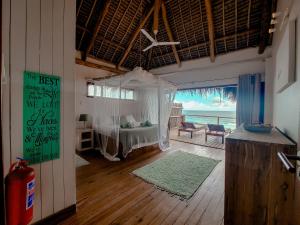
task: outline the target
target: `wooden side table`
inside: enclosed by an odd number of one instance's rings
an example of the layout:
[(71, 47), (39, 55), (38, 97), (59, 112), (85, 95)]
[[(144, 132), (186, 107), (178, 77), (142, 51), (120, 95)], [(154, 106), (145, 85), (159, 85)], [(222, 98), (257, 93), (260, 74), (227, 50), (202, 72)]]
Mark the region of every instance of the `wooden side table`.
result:
[(89, 150), (94, 148), (94, 130), (90, 128), (85, 128), (81, 129), (77, 129), (77, 140), (76, 147), (77, 151), (82, 151)]

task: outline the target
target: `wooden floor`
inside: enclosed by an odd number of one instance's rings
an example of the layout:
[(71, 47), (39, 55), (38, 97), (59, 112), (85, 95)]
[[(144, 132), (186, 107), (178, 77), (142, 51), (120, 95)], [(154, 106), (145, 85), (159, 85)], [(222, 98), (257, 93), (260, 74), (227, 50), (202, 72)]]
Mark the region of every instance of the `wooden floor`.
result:
[[(162, 152), (155, 148), (140, 150), (131, 153), (125, 161), (117, 162), (110, 162), (104, 159), (98, 154), (89, 152), (82, 155), (92, 164), (77, 168), (77, 214), (60, 224), (68, 224), (72, 225), (81, 224), (99, 224), (103, 225), (108, 224), (126, 224), (130, 225), (139, 224), (151, 224), (155, 225), (164, 224), (180, 224), (223, 225), (224, 195), (224, 151), (219, 149), (215, 149), (172, 141), (170, 150), (166, 152)], [(216, 159), (222, 160), (199, 188), (192, 198), (187, 201), (182, 201), (178, 198), (156, 188), (152, 185), (145, 182), (131, 174), (132, 171), (162, 157), (162, 156), (176, 150), (181, 150)]]

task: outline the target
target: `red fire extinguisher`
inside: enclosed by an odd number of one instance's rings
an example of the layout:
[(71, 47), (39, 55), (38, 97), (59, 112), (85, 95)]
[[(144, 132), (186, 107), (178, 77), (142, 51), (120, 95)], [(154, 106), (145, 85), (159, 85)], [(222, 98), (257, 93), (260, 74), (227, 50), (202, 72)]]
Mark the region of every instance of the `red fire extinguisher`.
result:
[(6, 197), (6, 217), (7, 225), (27, 225), (32, 220), (33, 216), (34, 191), (35, 185), (35, 177), (33, 168), (27, 166), (27, 162), (25, 160), (18, 158), (19, 160), (11, 165), (9, 173), (5, 179)]

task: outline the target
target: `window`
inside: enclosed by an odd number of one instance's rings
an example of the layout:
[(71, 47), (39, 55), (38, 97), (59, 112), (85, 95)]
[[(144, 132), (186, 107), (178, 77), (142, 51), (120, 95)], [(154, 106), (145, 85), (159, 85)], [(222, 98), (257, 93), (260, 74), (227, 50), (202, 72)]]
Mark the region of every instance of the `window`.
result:
[(94, 87), (96, 88), (95, 95), (97, 97), (101, 97), (102, 95), (102, 86), (98, 86), (98, 85)]
[(134, 100), (134, 90), (116, 87), (97, 85), (91, 82), (89, 82), (87, 83), (88, 93), (88, 97), (100, 97), (109, 98), (129, 100)]
[(110, 98), (119, 98), (119, 88), (115, 87), (105, 86), (103, 86), (103, 97)]
[(121, 99), (126, 99), (126, 90), (125, 89), (121, 89)]
[(87, 82), (87, 87), (88, 91), (87, 96), (90, 97), (94, 97), (95, 93), (95, 87), (94, 83), (90, 82)]
[(131, 100), (135, 99), (134, 98), (134, 91), (129, 89), (126, 89), (126, 94), (124, 99)]

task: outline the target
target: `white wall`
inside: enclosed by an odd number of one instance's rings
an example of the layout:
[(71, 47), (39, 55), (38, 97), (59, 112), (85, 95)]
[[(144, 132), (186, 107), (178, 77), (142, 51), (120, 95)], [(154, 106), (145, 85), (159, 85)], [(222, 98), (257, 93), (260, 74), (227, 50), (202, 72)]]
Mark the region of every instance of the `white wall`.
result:
[(5, 74), (3, 88), (2, 99), (3, 109), (2, 113), (3, 117), (3, 144), (4, 170), (6, 176), (10, 164), (15, 161), (17, 156), (23, 157), (22, 147), (22, 130), (23, 123), (22, 119), (23, 91), (23, 73), (25, 70), (58, 75), (61, 77), (61, 131), (60, 158), (55, 160), (33, 165), (35, 170), (36, 178), (34, 213), (34, 217), (33, 222), (37, 221), (76, 203), (75, 160), (75, 116), (74, 112), (75, 108), (75, 102), (74, 91), (75, 87), (74, 78), (75, 38), (76, 0), (3, 0), (3, 9), (2, 13), (3, 19), (2, 42), (5, 65)]
[(272, 124), (273, 122), (273, 73), (274, 73), (272, 61), (273, 60), (272, 57), (270, 57), (265, 60), (265, 91), (264, 118), (264, 123), (268, 124)]
[[(296, 0), (278, 0), (277, 11), (283, 12), (285, 8), (289, 7), (291, 9), (289, 19), (291, 20), (298, 19), (297, 24), (296, 33), (297, 31), (296, 56), (296, 82), (280, 93), (276, 93), (274, 87), (274, 103), (273, 110), (274, 116), (273, 123), (288, 134), (292, 138), (299, 143), (300, 139), (300, 88), (300, 24), (300, 1)], [(276, 57), (278, 46), (281, 40), (284, 30), (280, 31), (277, 25), (277, 30), (274, 34), (272, 53), (273, 57), (273, 69), (275, 72), (276, 64)], [(289, 5), (292, 3), (293, 1), (293, 5)]]
[[(75, 103), (76, 107), (75, 113), (76, 111), (76, 119), (78, 120), (80, 114), (86, 114), (90, 115), (90, 119), (92, 120), (92, 116), (93, 116), (97, 109), (94, 108), (94, 104), (95, 98), (93, 98), (87, 97), (87, 80), (89, 80), (89, 78), (93, 78), (107, 76), (111, 74), (112, 73), (99, 69), (92, 68), (81, 65), (76, 65), (76, 81), (75, 79), (76, 87), (76, 99)], [(127, 100), (124, 100), (120, 101), (120, 114), (123, 115), (134, 114), (136, 108), (135, 101)], [(115, 101), (117, 103), (119, 104), (119, 100), (110, 99), (113, 105)], [(101, 101), (101, 99), (97, 99), (98, 100), (97, 101)], [(106, 101), (108, 100), (107, 98)]]
[[(101, 70), (88, 67), (81, 65), (76, 64), (75, 69), (75, 108), (76, 120), (78, 121), (80, 113), (81, 114), (85, 114), (92, 115), (94, 110), (93, 107), (93, 103), (94, 99), (92, 98), (87, 97), (87, 78), (90, 78), (101, 77), (109, 75), (110, 74), (106, 71)], [(89, 125), (91, 124), (86, 124)]]

